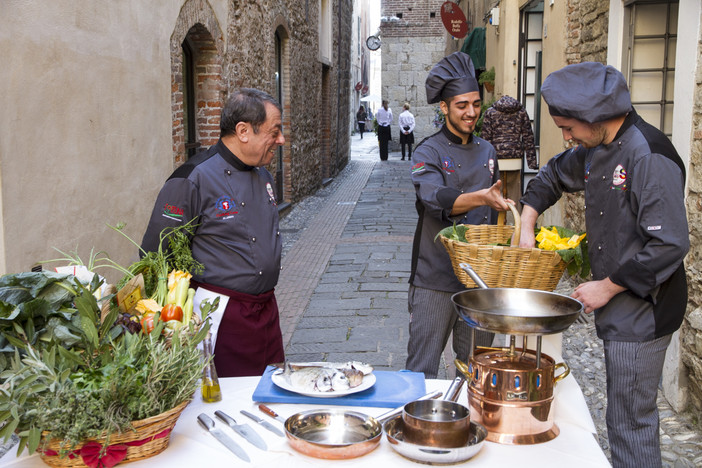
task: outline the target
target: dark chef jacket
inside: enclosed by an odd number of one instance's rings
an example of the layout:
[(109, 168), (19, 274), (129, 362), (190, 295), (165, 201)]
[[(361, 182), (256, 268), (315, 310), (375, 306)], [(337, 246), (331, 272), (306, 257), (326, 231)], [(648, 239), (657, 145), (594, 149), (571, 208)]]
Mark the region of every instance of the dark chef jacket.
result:
[(160, 192), (142, 242), (142, 248), (146, 251), (154, 251), (158, 249), (159, 235), (164, 228), (179, 226), (199, 216), (198, 226), (191, 245), (193, 257), (205, 266), (204, 273), (192, 277), (195, 281), (219, 286), (248, 294), (256, 295), (272, 290), (279, 279), (282, 245), (279, 230), (278, 212), (273, 189), (273, 178), (267, 169), (245, 165), (220, 142), (192, 158), (174, 171)]
[(674, 147), (665, 135), (645, 122), (632, 110), (612, 143), (587, 150), (581, 146), (555, 156), (529, 184), (521, 202), (541, 213), (558, 200), (563, 192), (585, 191), (587, 239), (593, 278), (597, 281), (608, 277), (615, 283), (629, 289), (612, 298), (606, 306), (595, 311), (598, 336), (603, 339), (618, 341), (648, 341), (674, 332), (681, 325), (687, 302), (687, 289), (683, 260), (689, 248), (688, 228), (684, 200), (685, 173), (684, 166)]
[(440, 230), (454, 224), (479, 224), (496, 223), (497, 212), (486, 206), (481, 206), (459, 216), (450, 216), (450, 212), (457, 197), (461, 194), (488, 188), (499, 179), (496, 154), (491, 144), (475, 135), (468, 144), (462, 144), (461, 139), (451, 133), (444, 124), (440, 131), (422, 141), (416, 148), (413, 156), (415, 163), (412, 167), (412, 181), (415, 187), (417, 199), (415, 204), (419, 217), (413, 243), (410, 284), (420, 287), (448, 292), (456, 292), (464, 290), (465, 286), (459, 281), (453, 271), (449, 255), (440, 241), (434, 239)]

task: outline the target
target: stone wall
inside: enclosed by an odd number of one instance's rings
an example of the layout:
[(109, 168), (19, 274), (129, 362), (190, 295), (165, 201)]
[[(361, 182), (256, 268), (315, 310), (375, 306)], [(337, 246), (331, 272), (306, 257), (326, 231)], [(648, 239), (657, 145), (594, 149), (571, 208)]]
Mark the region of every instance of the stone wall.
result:
[(415, 137), (415, 144), (438, 130), (433, 124), (434, 118), (434, 109), (439, 105), (430, 105), (426, 104), (425, 80), (432, 67), (445, 56), (446, 39), (447, 35), (440, 16), (442, 0), (429, 0), (409, 2), (398, 0), (383, 0), (381, 4), (381, 35), (382, 98), (389, 100), (389, 108), (393, 109), (394, 123), (392, 129), (393, 140), (390, 145), (391, 152), (399, 148), (399, 131), (397, 120), (405, 102), (409, 103), (416, 120)]
[[(687, 205), (691, 247), (686, 260), (688, 283), (688, 307), (691, 311), (686, 318), (681, 329), (682, 342), (681, 349), (682, 360), (689, 372), (688, 391), (691, 408), (697, 415), (697, 421), (702, 425), (702, 284), (699, 280), (702, 276), (702, 212), (702, 71), (698, 66), (696, 74), (696, 86), (694, 104), (692, 145), (690, 153), (690, 163), (688, 169), (688, 184)], [(702, 36), (698, 41), (698, 58), (702, 42)]]
[[(578, 63), (588, 61), (607, 63), (607, 31), (609, 4), (609, 0), (568, 0), (567, 33), (565, 53), (567, 64)], [(565, 194), (563, 198), (564, 208), (564, 226), (578, 231), (585, 231), (585, 223), (584, 197), (581, 192), (577, 194)]]
[[(289, 95), (284, 98), (290, 126), (284, 130), (288, 141), (286, 145), (288, 166), (289, 201), (293, 203), (321, 188), (323, 179), (335, 176), (347, 164), (350, 153), (349, 122), (350, 43), (352, 20), (352, 3), (345, 1), (330, 1), (332, 7), (331, 22), (331, 63), (324, 63), (319, 56), (318, 35), (319, 9), (309, 7), (309, 2), (304, 0), (289, 0), (285, 2), (267, 0), (259, 2), (239, 1), (232, 2), (230, 21), (227, 28), (228, 44), (225, 61), (225, 78), (229, 88), (244, 86), (260, 88), (275, 94), (275, 45), (273, 40), (243, 40), (239, 39), (261, 37), (261, 24), (278, 25), (287, 35), (285, 51), (289, 65), (288, 71)], [(271, 169), (275, 174), (275, 162)]]

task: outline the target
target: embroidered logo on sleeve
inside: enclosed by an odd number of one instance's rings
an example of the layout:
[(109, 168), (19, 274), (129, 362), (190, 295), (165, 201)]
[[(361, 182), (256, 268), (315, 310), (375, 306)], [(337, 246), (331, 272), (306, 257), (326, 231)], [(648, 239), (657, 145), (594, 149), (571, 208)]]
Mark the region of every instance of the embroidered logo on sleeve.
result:
[(647, 229), (649, 231), (658, 231), (662, 229), (662, 226), (660, 225), (655, 225), (651, 226), (648, 226)]
[(239, 213), (236, 209), (236, 204), (229, 196), (223, 196), (217, 199), (215, 208), (216, 210), (216, 217), (223, 219), (228, 219)]
[(426, 170), (425, 165), (425, 163), (421, 162), (412, 166), (411, 171), (412, 174), (420, 173), (425, 171)]
[(493, 158), (491, 158), (488, 163), (488, 167), (491, 175), (494, 175), (495, 166), (495, 162)]
[(450, 174), (455, 172), (455, 166), (453, 160), (449, 157), (444, 156), (443, 158), (442, 156), (442, 165), (445, 172)]
[(178, 221), (183, 221), (184, 211), (182, 208), (166, 203), (164, 207), (162, 215), (167, 218)]
[(627, 181), (627, 173), (625, 169), (624, 169), (622, 165), (617, 165), (613, 173), (612, 184), (612, 189), (616, 190), (627, 191), (626, 179)]

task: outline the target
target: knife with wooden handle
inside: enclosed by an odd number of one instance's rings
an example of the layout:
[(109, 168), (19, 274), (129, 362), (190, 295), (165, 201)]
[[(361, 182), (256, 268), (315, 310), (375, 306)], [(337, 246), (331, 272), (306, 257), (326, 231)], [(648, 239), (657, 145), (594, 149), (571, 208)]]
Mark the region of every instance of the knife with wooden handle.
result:
[(257, 407), (264, 413), (282, 423), (285, 424), (285, 419), (280, 416), (273, 410), (265, 405), (261, 404)]
[(255, 415), (249, 412), (244, 410), (240, 410), (240, 413), (246, 416), (254, 421), (263, 427), (281, 437), (285, 437), (285, 434), (271, 423), (262, 419)]

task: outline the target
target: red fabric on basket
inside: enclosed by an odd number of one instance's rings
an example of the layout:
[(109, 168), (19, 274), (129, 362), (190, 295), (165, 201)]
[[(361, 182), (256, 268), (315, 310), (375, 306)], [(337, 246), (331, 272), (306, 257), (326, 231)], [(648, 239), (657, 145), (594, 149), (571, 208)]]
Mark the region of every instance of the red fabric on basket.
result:
[[(72, 459), (80, 456), (84, 464), (91, 468), (112, 468), (123, 460), (127, 455), (127, 450), (129, 446), (140, 446), (157, 439), (167, 437), (172, 429), (168, 428), (155, 435), (139, 440), (129, 442), (122, 444), (117, 444), (106, 447), (105, 454), (100, 456), (103, 445), (94, 441), (89, 442), (83, 445), (80, 450), (68, 454), (68, 457)], [(43, 455), (50, 456), (55, 456), (60, 455), (55, 450), (46, 450)]]

